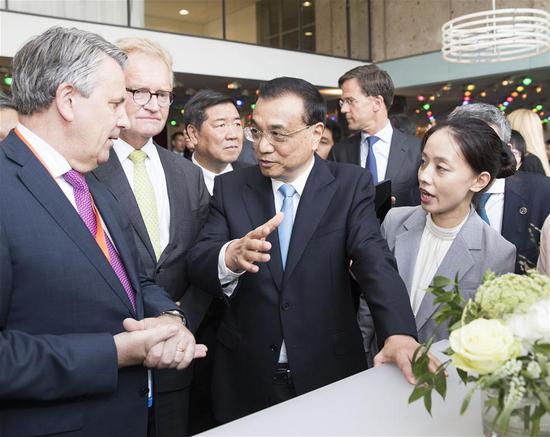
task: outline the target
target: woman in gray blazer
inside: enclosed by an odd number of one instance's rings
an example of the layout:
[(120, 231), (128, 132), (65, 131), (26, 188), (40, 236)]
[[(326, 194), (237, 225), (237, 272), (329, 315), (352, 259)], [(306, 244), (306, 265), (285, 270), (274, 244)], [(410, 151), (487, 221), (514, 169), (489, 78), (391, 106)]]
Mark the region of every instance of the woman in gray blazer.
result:
[[(433, 302), (434, 296), (426, 291), (435, 276), (444, 276), (453, 279), (457, 276), (460, 292), (466, 300), (472, 298), (481, 282), (485, 271), (489, 269), (499, 274), (514, 271), (516, 247), (489, 226), (476, 212), (472, 204), (482, 200), (483, 192), (491, 185), (495, 178), (511, 175), (515, 170), (515, 162), (507, 145), (503, 144), (492, 128), (482, 121), (471, 118), (461, 118), (439, 124), (427, 132), (422, 142), (422, 159), (418, 174), (421, 206), (392, 208), (387, 215), (381, 229), (386, 240), (397, 261), (399, 273), (406, 285), (415, 317), (420, 341), (425, 341), (434, 336), (436, 341), (449, 337), (447, 326), (436, 326), (432, 318), (437, 309)], [(374, 336), (373, 325), (366, 301), (362, 299), (358, 314), (366, 351), (374, 356)]]

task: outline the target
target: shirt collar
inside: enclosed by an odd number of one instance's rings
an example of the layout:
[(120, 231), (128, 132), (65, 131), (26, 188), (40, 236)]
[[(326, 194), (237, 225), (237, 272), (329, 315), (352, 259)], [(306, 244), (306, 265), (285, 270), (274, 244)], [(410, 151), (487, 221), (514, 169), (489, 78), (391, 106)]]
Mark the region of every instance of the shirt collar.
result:
[(56, 150), (41, 138), (23, 125), (19, 123), (17, 126), (18, 131), (33, 148), (47, 168), (47, 169), (54, 178), (62, 177), (66, 173), (72, 169), (68, 161)]
[(191, 157), (192, 162), (197, 166), (207, 175), (213, 178), (217, 176), (222, 174), (227, 173), (233, 170), (231, 163), (228, 163), (224, 169), (219, 173), (215, 173), (204, 167), (197, 161), (193, 153)]
[[(127, 159), (129, 159), (129, 155), (136, 149), (132, 146), (120, 138), (118, 139), (114, 141), (113, 148), (119, 159), (121, 163), (122, 162)], [(147, 142), (141, 149), (151, 160), (152, 155), (156, 152), (152, 137)]]
[(504, 194), (505, 190), (505, 179), (503, 178), (499, 178), (495, 179), (493, 184), (486, 191), (487, 193), (494, 194)]
[[(393, 128), (390, 123), (387, 119), (387, 124), (381, 130), (374, 134), (374, 136), (377, 136), (382, 142), (387, 144), (391, 144), (391, 140), (393, 132)], [(362, 144), (370, 135), (362, 131), (361, 134), (361, 138)]]
[[(301, 197), (305, 187), (308, 178), (313, 168), (316, 159), (312, 156), (309, 164), (305, 171), (300, 175), (293, 181), (289, 183), (296, 191), (300, 197)], [(285, 182), (271, 178), (273, 190), (276, 193), (279, 189)]]

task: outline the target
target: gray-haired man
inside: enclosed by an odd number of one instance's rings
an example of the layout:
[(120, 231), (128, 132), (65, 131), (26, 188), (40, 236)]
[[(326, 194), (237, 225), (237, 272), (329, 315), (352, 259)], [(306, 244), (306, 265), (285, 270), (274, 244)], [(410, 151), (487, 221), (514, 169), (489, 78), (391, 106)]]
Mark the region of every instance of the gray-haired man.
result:
[[(550, 178), (537, 174), (521, 171), (504, 179), (497, 179), (481, 198), (478, 207), (478, 212), (483, 209), (489, 221), (489, 225), (509, 241), (515, 245), (517, 250), (516, 273), (523, 273), (526, 269), (536, 267), (538, 255), (538, 244), (540, 233), (537, 229), (541, 229), (546, 218), (550, 213)], [(509, 143), (511, 136), (511, 126), (504, 113), (492, 105), (480, 103), (456, 107), (449, 116), (450, 119), (463, 116), (481, 119), (492, 127), (504, 143)]]
[(20, 123), (3, 142), (0, 151), (0, 369), (0, 436), (11, 436), (56, 434), (86, 436), (145, 436), (147, 432), (147, 367), (185, 368), (196, 354), (205, 354), (182, 323), (182, 315), (166, 293), (142, 275), (137, 263), (138, 258), (128, 222), (110, 192), (96, 180), (87, 182), (83, 175), (107, 160), (112, 142), (128, 124), (124, 104), (126, 97), (124, 73), (126, 54), (93, 33), (57, 27), (51, 29), (29, 41), (14, 57), (12, 100), (19, 113)]

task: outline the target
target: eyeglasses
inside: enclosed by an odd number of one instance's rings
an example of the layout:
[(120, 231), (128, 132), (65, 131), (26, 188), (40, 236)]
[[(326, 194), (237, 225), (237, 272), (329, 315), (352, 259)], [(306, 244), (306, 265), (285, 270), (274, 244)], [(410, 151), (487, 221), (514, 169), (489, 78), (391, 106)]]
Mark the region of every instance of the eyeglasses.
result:
[[(338, 100), (339, 107), (341, 108), (346, 104), (350, 107), (351, 107), (355, 106), (361, 102), (360, 100), (350, 97), (349, 98), (341, 99)], [(368, 96), (366, 101), (371, 100), (374, 96)]]
[(292, 132), (282, 132), (274, 130), (275, 131), (265, 132), (255, 127), (244, 127), (244, 135), (246, 139), (255, 143), (259, 143), (264, 135), (266, 139), (270, 144), (280, 144), (284, 143), (293, 135), (303, 131), (311, 127), (313, 125), (308, 125), (304, 127)]
[(167, 107), (173, 102), (174, 98), (174, 94), (169, 91), (158, 91), (154, 93), (149, 91), (148, 89), (135, 89), (135, 90), (126, 88), (126, 91), (132, 94), (133, 99), (136, 104), (141, 106), (145, 106), (149, 103), (153, 96), (156, 96), (158, 105), (162, 107)]

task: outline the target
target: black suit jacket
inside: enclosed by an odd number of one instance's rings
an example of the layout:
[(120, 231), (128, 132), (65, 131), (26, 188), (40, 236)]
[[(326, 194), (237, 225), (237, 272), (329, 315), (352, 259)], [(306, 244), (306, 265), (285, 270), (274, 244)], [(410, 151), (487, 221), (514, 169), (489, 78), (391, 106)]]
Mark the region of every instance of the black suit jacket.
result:
[[(207, 215), (209, 198), (200, 170), (188, 160), (163, 148), (156, 146), (164, 170), (170, 207), (170, 223), (168, 244), (157, 260), (134, 194), (115, 151), (111, 150), (109, 160), (92, 172), (94, 176), (109, 187), (124, 209), (129, 215), (138, 252), (147, 272), (160, 286), (164, 287), (175, 301), (179, 301), (186, 295), (182, 308), (189, 320), (191, 329), (196, 329), (205, 313), (202, 302), (211, 300), (211, 296), (195, 288), (190, 288), (185, 266), (185, 260), (188, 250), (195, 241)], [(185, 435), (185, 415), (188, 408), (187, 395), (182, 392), (182, 411), (174, 411), (171, 415), (163, 413), (161, 404), (157, 404), (155, 411), (156, 424), (159, 435)], [(154, 390), (156, 395), (163, 392), (173, 392), (190, 386), (193, 372), (191, 367), (182, 371), (170, 370), (154, 371)], [(177, 422), (167, 422), (167, 417), (178, 417)]]
[(134, 313), (125, 291), (106, 258), (75, 209), (49, 174), (23, 142), (12, 131), (0, 148), (0, 434), (4, 437), (63, 433), (68, 436), (147, 436), (147, 371), (141, 365), (118, 370), (113, 335), (123, 331), (122, 320), (128, 317), (142, 318), (156, 316), (162, 311), (176, 308), (166, 292), (152, 283), (138, 266), (139, 259), (128, 220), (109, 191), (97, 181), (89, 180), (89, 186), (96, 205), (125, 266), (136, 297), (137, 307)]
[[(418, 184), (417, 172), (420, 165), (421, 152), (420, 147), (420, 140), (415, 137), (405, 134), (394, 128), (393, 131), (385, 179), (390, 179), (392, 184), (392, 193), (396, 198), (396, 206), (414, 206), (419, 204), (417, 197), (413, 193)], [(335, 161), (361, 165), (360, 154), (361, 133), (359, 132), (336, 144), (332, 149)]]
[[(295, 218), (286, 267), (283, 272), (277, 231), (267, 237), (272, 245), (270, 262), (260, 265), (259, 273), (242, 275), (226, 310), (217, 338), (213, 383), (214, 410), (218, 420), (228, 421), (266, 407), (283, 336), (297, 394), (304, 393), (366, 369), (365, 355), (350, 289), (349, 262), (355, 260), (352, 268), (362, 287), (374, 316), (378, 337), (382, 343), (390, 335), (399, 333), (416, 336), (416, 330), (405, 287), (397, 271), (395, 261), (380, 233), (373, 205), (374, 191), (369, 173), (360, 167), (324, 161), (315, 155), (315, 163), (304, 189)], [(189, 253), (190, 277), (194, 284), (219, 296), (225, 296), (218, 280), (218, 257), (221, 247), (229, 240), (241, 237), (273, 216), (275, 211), (271, 181), (255, 166), (219, 176), (216, 181), (208, 219), (201, 233), (200, 240)]]
[(525, 172), (517, 172), (516, 174), (505, 179), (504, 206), (502, 228), (501, 232), (504, 238), (513, 243), (517, 250), (516, 273), (524, 272), (525, 267), (530, 268), (536, 267), (538, 256), (538, 246), (541, 233), (531, 226), (541, 229), (546, 218), (550, 213), (550, 178), (538, 174)]

